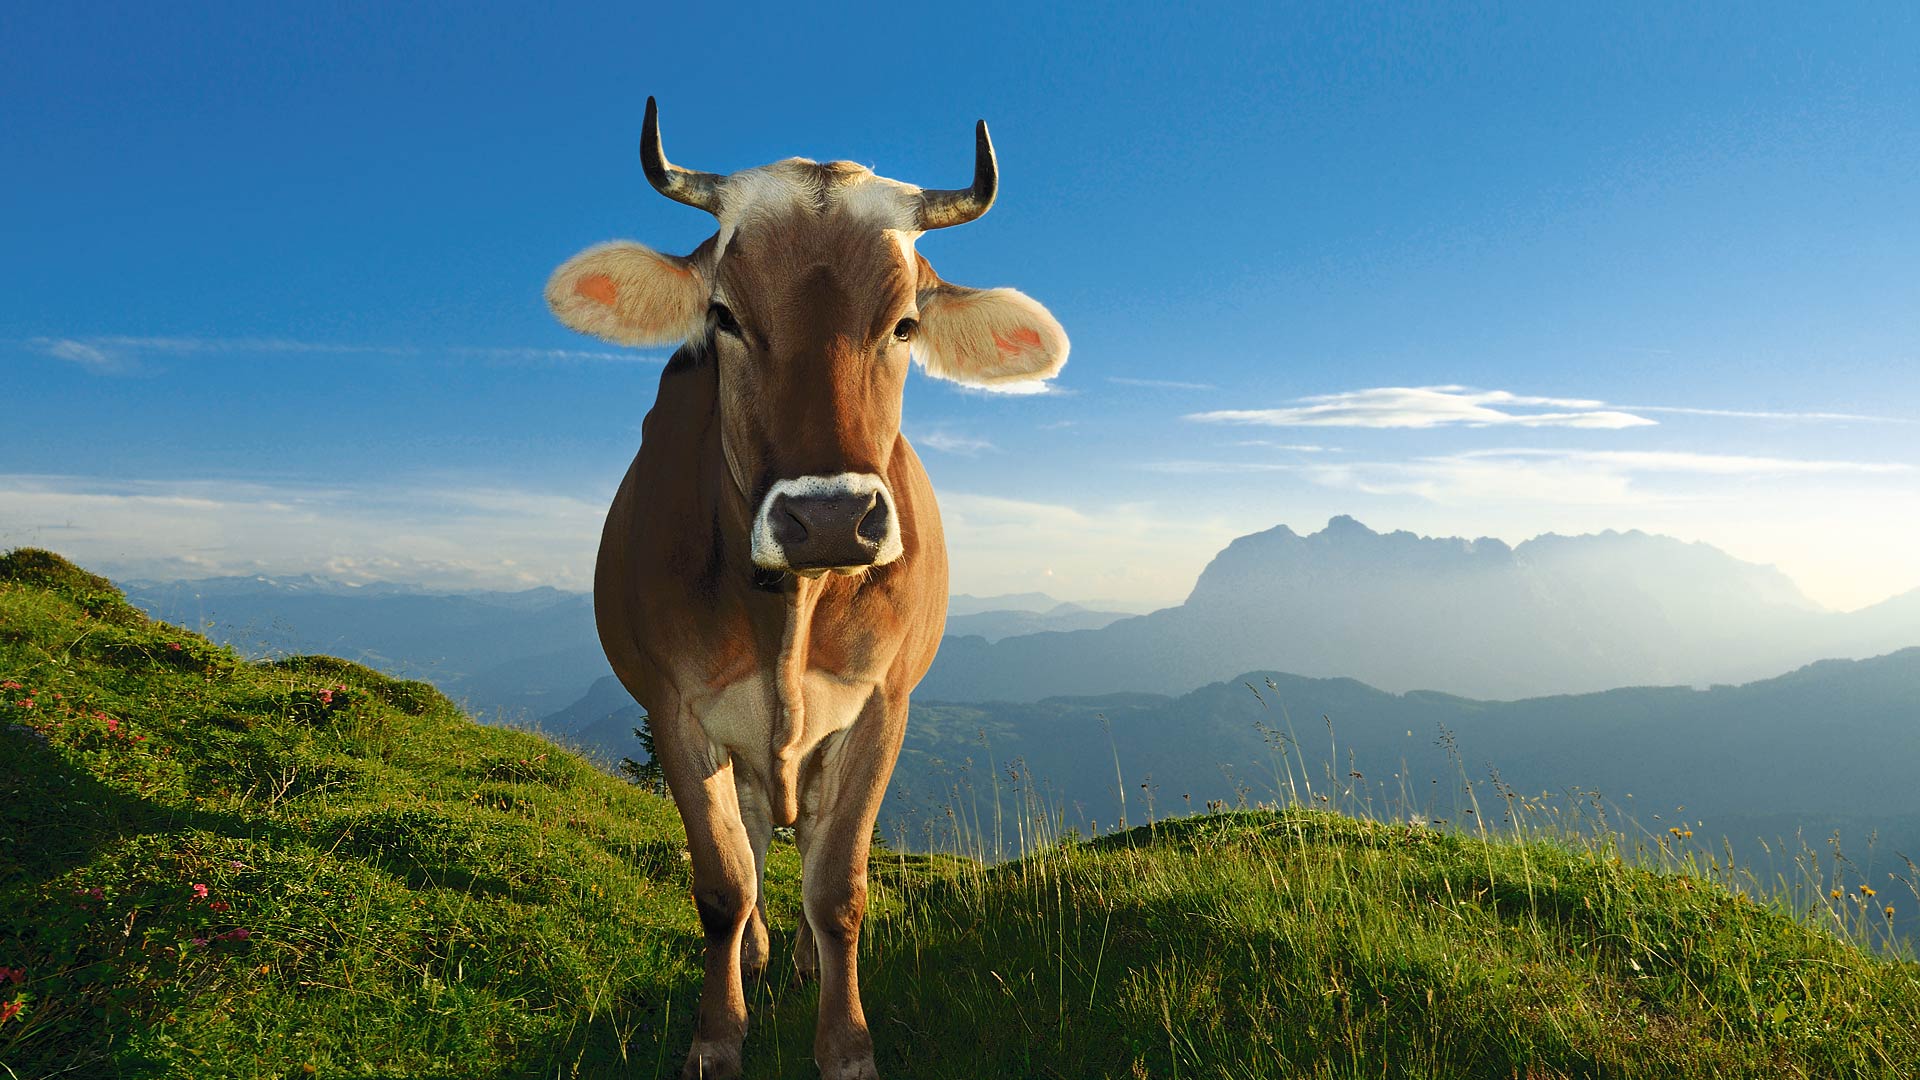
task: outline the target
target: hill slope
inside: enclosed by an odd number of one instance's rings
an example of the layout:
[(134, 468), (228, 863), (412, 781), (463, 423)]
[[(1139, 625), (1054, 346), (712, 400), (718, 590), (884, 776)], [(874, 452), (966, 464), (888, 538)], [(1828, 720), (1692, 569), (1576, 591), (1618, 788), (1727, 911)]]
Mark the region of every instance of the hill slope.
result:
[[(1341, 776), (1355, 769), (1378, 807), (1411, 805), (1449, 817), (1462, 775), (1483, 784), (1494, 770), (1522, 792), (1588, 790), (1654, 815), (1679, 807), (1737, 842), (1843, 829), (1850, 850), (1877, 831), (1880, 853), (1920, 854), (1920, 647), (1866, 660), (1828, 660), (1770, 679), (1697, 691), (1686, 687), (1630, 687), (1589, 694), (1507, 701), (1484, 701), (1427, 692), (1392, 694), (1356, 681), (1254, 671), (1174, 697), (1142, 694), (1052, 698), (1034, 703), (944, 703), (916, 698), (891, 807), (897, 815), (908, 811), (907, 788), (932, 798), (935, 819), (960, 761), (1017, 760), (1064, 805), (1103, 823), (1119, 818), (1109, 741), (1125, 778), (1135, 821), (1144, 820), (1144, 800), (1134, 786), (1151, 780), (1163, 805), (1236, 798), (1235, 786), (1247, 786), (1254, 799), (1273, 799), (1284, 791), (1276, 742), (1297, 739), (1321, 788), (1326, 755), (1336, 752)], [(1089, 767), (1090, 747), (1102, 763)]]
[[(256, 664), (135, 611), (105, 582), (42, 552), (14, 551), (0, 564), (0, 1062), (14, 1076), (673, 1076), (687, 1041), (698, 937), (672, 808), (529, 735), (474, 725), (431, 689), (325, 657)], [(1015, 864), (878, 857), (862, 979), (883, 1073), (892, 1077), (1261, 1075), (1348, 1076), (1891, 1076), (1920, 1058), (1920, 975), (1700, 879), (1633, 869), (1610, 854), (1543, 841), (1485, 842), (1428, 829), (1290, 810), (1185, 820), (1090, 842), (1063, 842)], [(811, 992), (787, 986), (790, 967), (752, 988), (751, 1076), (810, 1077)], [(769, 877), (778, 956), (790, 945), (797, 869), (791, 847), (778, 846)]]
[(441, 593), (383, 584), (354, 587), (310, 577), (291, 578), (224, 578), (128, 585), (128, 600), (154, 617), (197, 629), (252, 656), (321, 653), (345, 657), (400, 678), (428, 680), (470, 712), (491, 722), (521, 723), (561, 708), (596, 678), (609, 673), (595, 631), (590, 596), (542, 587), (516, 592)]

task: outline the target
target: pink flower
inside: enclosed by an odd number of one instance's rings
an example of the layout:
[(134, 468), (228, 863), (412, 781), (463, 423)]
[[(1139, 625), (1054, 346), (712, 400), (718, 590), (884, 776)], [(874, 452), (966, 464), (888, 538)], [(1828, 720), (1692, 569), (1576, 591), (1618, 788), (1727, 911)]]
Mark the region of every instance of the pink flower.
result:
[(24, 685), (16, 681), (10, 680), (0, 684), (0, 689), (7, 690), (19, 690), (24, 689)]
[(231, 869), (239, 870), (242, 869), (246, 869), (244, 863), (239, 860), (232, 860), (229, 864)]
[(192, 883), (190, 887), (193, 893), (193, 900), (203, 900), (207, 898), (208, 894), (208, 886), (202, 883)]
[(178, 643), (168, 643), (168, 649), (174, 651), (180, 651), (183, 647)]
[(31, 709), (35, 706), (35, 701), (30, 698), (18, 700), (16, 703), (18, 707)]
[(209, 904), (210, 910), (217, 912), (223, 912), (228, 910), (230, 906), (226, 901), (216, 901)]
[(106, 728), (110, 734), (118, 734), (119, 720), (108, 716), (104, 721)]
[(208, 943), (208, 939), (203, 937), (196, 937), (191, 939), (191, 944), (198, 946), (206, 946)]
[(318, 697), (323, 704), (331, 704), (334, 692), (330, 689), (320, 691)]
[(236, 928), (221, 936), (227, 940), (248, 940), (250, 937), (250, 931), (246, 928)]

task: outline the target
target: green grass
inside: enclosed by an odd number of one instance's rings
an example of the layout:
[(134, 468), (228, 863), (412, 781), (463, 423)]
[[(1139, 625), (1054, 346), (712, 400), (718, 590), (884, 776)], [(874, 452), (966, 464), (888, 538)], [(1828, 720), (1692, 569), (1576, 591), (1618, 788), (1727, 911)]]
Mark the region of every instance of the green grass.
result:
[[(0, 681), (19, 684), (0, 695), (0, 1001), (0, 1063), (11, 1076), (653, 1077), (678, 1075), (698, 986), (698, 937), (678, 821), (671, 806), (530, 735), (474, 725), (431, 688), (323, 657), (254, 663), (132, 610), (108, 583), (41, 552), (0, 557)], [(1920, 967), (1865, 947), (1872, 898), (1846, 896), (1853, 920), (1740, 891), (1712, 866), (1654, 870), (1577, 836), (1489, 839), (1296, 807), (1185, 818), (1094, 840), (1065, 839), (998, 867), (963, 859), (879, 854), (861, 972), (883, 1076), (1412, 1077), (1913, 1076), (1920, 1061)], [(770, 876), (777, 963), (752, 993), (749, 1076), (811, 1077), (812, 990), (788, 983), (799, 865), (791, 847), (776, 843)], [(1051, 836), (1042, 814), (1020, 828)]]

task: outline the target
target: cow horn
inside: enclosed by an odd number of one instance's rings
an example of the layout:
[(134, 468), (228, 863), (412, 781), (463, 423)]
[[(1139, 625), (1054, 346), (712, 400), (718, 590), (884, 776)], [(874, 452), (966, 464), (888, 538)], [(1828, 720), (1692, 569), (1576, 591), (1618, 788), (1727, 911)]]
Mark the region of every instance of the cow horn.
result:
[(970, 188), (945, 190), (926, 189), (921, 192), (918, 225), (922, 231), (944, 228), (972, 221), (986, 213), (996, 198), (998, 181), (996, 158), (985, 120), (980, 120), (976, 128), (976, 163), (973, 183)]
[(672, 164), (666, 158), (662, 149), (655, 97), (649, 96), (646, 104), (640, 152), (643, 168), (650, 183), (661, 195), (719, 216), (721, 188), (725, 178), (721, 175), (686, 169)]

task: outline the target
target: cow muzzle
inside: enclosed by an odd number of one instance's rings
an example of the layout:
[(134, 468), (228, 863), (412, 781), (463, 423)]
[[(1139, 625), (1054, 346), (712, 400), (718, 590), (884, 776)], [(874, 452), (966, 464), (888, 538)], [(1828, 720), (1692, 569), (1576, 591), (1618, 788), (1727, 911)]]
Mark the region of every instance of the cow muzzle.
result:
[(868, 566), (884, 565), (898, 558), (903, 550), (897, 511), (890, 490), (880, 476), (864, 473), (844, 473), (832, 475), (813, 475), (774, 482), (758, 509), (752, 535), (752, 561), (763, 570), (817, 573), (831, 570), (851, 573)]

